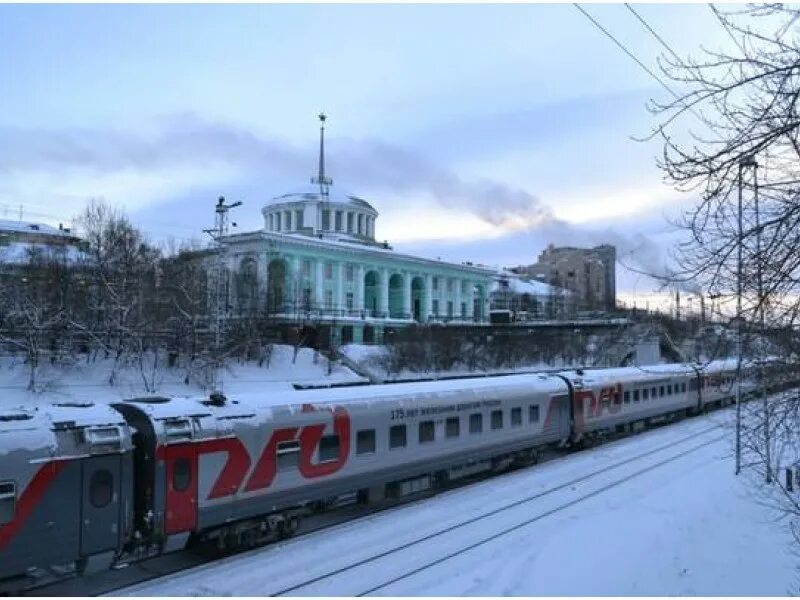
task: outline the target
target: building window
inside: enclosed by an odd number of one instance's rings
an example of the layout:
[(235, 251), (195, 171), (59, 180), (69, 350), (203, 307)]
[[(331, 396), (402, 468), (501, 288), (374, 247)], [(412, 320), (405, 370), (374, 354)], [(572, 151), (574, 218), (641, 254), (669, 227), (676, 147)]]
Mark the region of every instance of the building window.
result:
[(339, 232), (342, 231), (342, 211), (335, 211), (335, 231)]
[(268, 227), (270, 231), (273, 231), (274, 229), (274, 215), (270, 213), (268, 216), (269, 217), (268, 221), (269, 225)]
[(522, 410), (519, 406), (511, 409), (511, 427), (522, 426)]
[(330, 230), (330, 209), (322, 209), (322, 230), (326, 231)]
[(529, 423), (537, 423), (539, 420), (539, 405), (529, 405)]
[(461, 315), (462, 317), (466, 317), (467, 305), (465, 302), (462, 302), (461, 305)]
[(319, 446), (319, 462), (328, 462), (338, 460), (340, 449), (340, 440), (339, 435), (330, 435), (324, 436), (320, 439)]
[(326, 307), (330, 309), (334, 307), (333, 304), (333, 291), (331, 290), (326, 290), (325, 295), (325, 299)]
[(359, 235), (364, 235), (364, 215), (362, 214), (358, 214), (357, 219), (357, 231)]
[(453, 290), (453, 283), (452, 279), (447, 279), (446, 282), (446, 291), (448, 292), (452, 292)]
[(451, 438), (460, 436), (460, 421), (459, 417), (451, 417), (446, 419), (445, 430), (445, 434), (446, 438)]
[(434, 299), (433, 301), (432, 299), (432, 311), (434, 316), (438, 316), (439, 312), (439, 303), (438, 299)]
[(433, 442), (435, 439), (435, 426), (433, 421), (423, 421), (419, 423), (419, 443), (424, 443)]
[(496, 410), (491, 412), (491, 427), (493, 430), (497, 429), (501, 429), (503, 426), (503, 410)]
[(351, 291), (346, 294), (346, 305), (348, 310), (351, 311), (354, 309), (354, 295)]
[(361, 430), (357, 432), (356, 454), (371, 454), (375, 452), (376, 445), (375, 440), (375, 432), (374, 428), (369, 430)]
[(328, 280), (332, 279), (333, 273), (333, 266), (332, 262), (326, 262), (324, 266), (324, 275), (326, 280)]
[(448, 300), (447, 305), (447, 316), (452, 319), (454, 315), (453, 314), (453, 302)]
[(285, 229), (289, 232), (292, 228), (291, 221), (292, 223), (292, 212), (287, 210), (286, 212), (285, 210)]
[(354, 265), (348, 263), (345, 267), (345, 278), (347, 282), (351, 282), (354, 281)]
[(352, 212), (348, 212), (347, 215), (347, 232), (349, 233), (353, 233), (354, 219), (354, 215)]
[(304, 227), (303, 211), (301, 210), (296, 210), (295, 213), (295, 229), (298, 230)]
[(475, 413), (470, 415), (469, 422), (469, 429), (470, 433), (482, 433), (482, 413)]
[(303, 262), (303, 274), (306, 278), (311, 276), (311, 264), (312, 266), (311, 260), (307, 259), (306, 258)]
[(281, 213), (279, 213), (281, 212), (275, 213), (275, 231), (281, 232)]
[(435, 275), (432, 279), (432, 289), (434, 290), (438, 290), (439, 284), (439, 278), (436, 276)]
[(390, 449), (402, 447), (406, 446), (406, 425), (396, 425), (390, 427), (390, 434), (389, 445)]

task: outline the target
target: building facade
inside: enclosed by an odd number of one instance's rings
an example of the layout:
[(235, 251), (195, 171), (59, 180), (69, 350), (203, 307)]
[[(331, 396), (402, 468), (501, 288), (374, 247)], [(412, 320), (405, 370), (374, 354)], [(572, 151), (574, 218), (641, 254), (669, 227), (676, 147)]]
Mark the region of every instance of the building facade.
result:
[(610, 245), (602, 245), (589, 249), (570, 247), (555, 247), (551, 243), (540, 255), (536, 264), (515, 268), (515, 272), (560, 288), (565, 288), (574, 293), (577, 310), (584, 311), (613, 311), (616, 306), (616, 248)]
[(493, 270), (466, 264), (455, 264), (395, 252), (388, 244), (375, 241), (375, 230), (378, 211), (362, 198), (336, 189), (324, 170), (324, 118), (320, 141), (319, 173), (307, 187), (274, 198), (263, 207), (264, 226), (262, 230), (225, 236), (221, 239), (229, 283), (231, 312), (242, 315), (259, 310), (285, 322), (326, 325), (343, 343), (380, 341), (386, 329), (417, 323), (489, 323), (489, 292)]

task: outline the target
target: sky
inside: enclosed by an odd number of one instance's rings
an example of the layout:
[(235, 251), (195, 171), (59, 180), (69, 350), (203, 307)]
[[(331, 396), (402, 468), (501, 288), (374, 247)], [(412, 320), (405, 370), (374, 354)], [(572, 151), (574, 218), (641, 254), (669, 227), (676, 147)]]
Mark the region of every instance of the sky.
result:
[[(263, 227), (260, 208), (273, 197), (304, 185), (316, 171), (319, 111), (329, 115), (326, 139), (328, 172), (337, 187), (367, 199), (380, 212), (375, 233), (398, 250), (448, 260), (507, 266), (532, 263), (547, 243), (578, 245), (617, 243), (621, 259), (617, 285), (624, 294), (644, 295), (657, 285), (638, 271), (663, 272), (677, 235), (669, 221), (695, 200), (668, 187), (655, 163), (660, 144), (641, 141), (658, 121), (645, 107), (649, 99), (665, 99), (665, 90), (570, 4), (540, 5), (0, 5), (0, 218), (24, 218), (49, 222), (71, 222), (91, 197), (119, 205), (153, 238), (202, 239), (202, 229), (213, 224), (213, 206), (218, 195), (244, 202), (233, 217), (241, 231)], [(636, 9), (680, 56), (699, 55), (700, 46), (731, 49), (732, 42), (707, 5), (636, 5)], [(585, 9), (653, 70), (664, 49), (623, 5), (586, 4)]]

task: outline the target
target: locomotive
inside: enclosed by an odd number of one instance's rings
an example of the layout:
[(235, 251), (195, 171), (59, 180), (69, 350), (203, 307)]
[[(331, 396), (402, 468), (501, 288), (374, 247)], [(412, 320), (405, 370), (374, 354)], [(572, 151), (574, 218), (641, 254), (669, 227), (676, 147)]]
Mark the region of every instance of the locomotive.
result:
[[(533, 462), (544, 447), (581, 445), (606, 432), (630, 430), (657, 420), (693, 414), (734, 400), (736, 361), (722, 360), (702, 365), (680, 364), (404, 383), (244, 395), (229, 399), (219, 394), (197, 399), (150, 397), (107, 403), (61, 403), (33, 410), (0, 409), (0, 590), (17, 591), (29, 585), (31, 576), (46, 568), (81, 574), (204, 542), (226, 549), (251, 547), (293, 534), (302, 517), (348, 498), (367, 503), (418, 493), (461, 478)], [(749, 367), (742, 384), (743, 394), (752, 391), (754, 384)]]

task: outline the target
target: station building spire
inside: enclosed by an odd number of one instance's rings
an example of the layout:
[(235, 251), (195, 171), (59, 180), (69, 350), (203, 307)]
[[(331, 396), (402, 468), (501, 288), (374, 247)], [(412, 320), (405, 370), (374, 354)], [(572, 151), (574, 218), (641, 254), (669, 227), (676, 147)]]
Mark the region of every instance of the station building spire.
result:
[(319, 159), (318, 176), (311, 179), (311, 183), (320, 185), (320, 193), (325, 196), (328, 196), (329, 192), (329, 186), (333, 184), (333, 180), (325, 175), (325, 163), (324, 140), (325, 124), (327, 117), (323, 111), (318, 116), (320, 123), (320, 140)]

